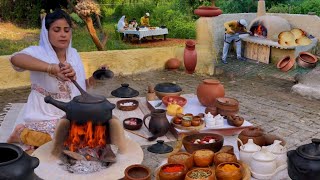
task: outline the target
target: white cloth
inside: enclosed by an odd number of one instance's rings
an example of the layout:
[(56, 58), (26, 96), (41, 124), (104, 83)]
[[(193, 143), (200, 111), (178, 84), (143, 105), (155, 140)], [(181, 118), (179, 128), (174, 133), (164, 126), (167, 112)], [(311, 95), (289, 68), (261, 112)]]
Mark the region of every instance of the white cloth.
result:
[(118, 22), (117, 27), (118, 32), (123, 32), (124, 31), (125, 23), (125, 16), (122, 16)]
[[(29, 122), (50, 121), (59, 119), (66, 114), (61, 110), (50, 104), (44, 103), (44, 98), (46, 95), (50, 95), (60, 101), (68, 102), (74, 97), (81, 94), (72, 82), (63, 82), (54, 77), (49, 76), (47, 73), (34, 71), (30, 71), (31, 87), (32, 87), (30, 95), (29, 95), (26, 107), (23, 113), (23, 119), (24, 123)], [(45, 26), (45, 17), (42, 23), (42, 29), (41, 29), (39, 46), (31, 46), (19, 52), (13, 54), (11, 57), (17, 54), (26, 54), (43, 61), (49, 63), (53, 63), (57, 64), (60, 62), (56, 54), (49, 41), (48, 36), (48, 32)], [(85, 78), (85, 74), (83, 65), (79, 55), (75, 49), (71, 47), (71, 40), (66, 55), (67, 62), (71, 64), (76, 73), (77, 81), (82, 88), (86, 91)], [(23, 71), (23, 69), (13, 66), (14, 69), (18, 71)]]
[(126, 35), (135, 34), (139, 36), (139, 40), (143, 38), (143, 37), (154, 36), (163, 35), (167, 35), (168, 33), (168, 29), (166, 28), (162, 28), (164, 29), (157, 27), (156, 29), (150, 30), (147, 28), (140, 28), (138, 31), (134, 29), (134, 30), (129, 29), (124, 31), (124, 35)]

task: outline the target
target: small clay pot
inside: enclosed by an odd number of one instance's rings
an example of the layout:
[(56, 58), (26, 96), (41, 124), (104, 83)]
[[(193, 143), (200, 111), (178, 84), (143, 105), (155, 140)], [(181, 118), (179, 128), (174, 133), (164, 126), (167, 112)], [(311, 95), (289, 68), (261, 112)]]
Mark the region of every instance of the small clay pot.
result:
[(168, 60), (167, 61), (165, 65), (166, 69), (171, 70), (176, 70), (180, 67), (181, 63), (181, 61), (179, 59), (175, 58), (171, 58)]
[[(185, 152), (179, 152), (174, 154), (173, 154), (168, 157), (168, 163), (173, 164), (183, 164), (189, 169), (191, 169), (192, 168), (194, 164), (193, 155), (189, 153)], [(187, 157), (185, 158), (176, 158), (178, 157)]]
[(224, 145), (220, 150), (219, 152), (229, 153), (230, 154), (234, 154), (234, 149), (232, 145)]
[(277, 66), (277, 68), (284, 72), (287, 72), (288, 71), (294, 66), (295, 62), (294, 58), (292, 58), (289, 56), (285, 56), (285, 57), (278, 61)]
[[(231, 163), (222, 163), (218, 165), (215, 171), (217, 179), (220, 180), (241, 180), (243, 175), (242, 174), (242, 167), (239, 163), (235, 162)], [(236, 167), (234, 171), (226, 171), (222, 168), (226, 165), (229, 165), (228, 164)]]
[[(215, 173), (212, 169), (208, 168), (195, 168), (191, 170), (186, 174), (185, 180), (215, 180)], [(196, 179), (191, 177), (191, 174), (194, 172), (200, 172), (198, 171), (203, 171), (207, 173), (208, 174), (210, 175), (208, 177), (198, 178)]]
[(199, 126), (201, 123), (201, 117), (199, 116), (194, 116), (192, 120), (191, 121), (191, 125), (194, 126)]
[[(160, 169), (159, 176), (160, 180), (184, 180), (185, 176), (187, 172), (187, 167), (185, 165), (181, 164), (168, 164), (170, 163), (166, 164), (160, 167)], [(169, 167), (173, 167), (175, 166), (182, 166), (182, 170), (178, 172), (166, 172), (165, 169)]]
[(139, 164), (135, 164), (130, 166), (125, 169), (125, 180), (138, 180), (136, 179), (143, 180), (151, 180), (151, 170), (147, 167), (143, 165)]
[(183, 119), (181, 123), (182, 126), (186, 127), (190, 127), (191, 125), (191, 120), (185, 120)]
[(229, 163), (232, 162), (237, 162), (237, 158), (236, 155), (228, 153), (223, 152), (219, 152), (215, 154), (214, 161), (215, 166), (218, 166), (219, 164), (229, 162)]
[(176, 124), (181, 124), (182, 123), (182, 119), (176, 116), (176, 117), (173, 118), (173, 122)]
[(317, 59), (317, 57), (310, 53), (306, 52), (303, 52), (299, 53), (299, 55), (296, 60), (297, 60), (297, 64), (301, 67), (304, 68), (312, 68), (316, 67)]
[(200, 149), (202, 150), (197, 150), (193, 153), (193, 157), (195, 165), (199, 167), (207, 167), (211, 165), (212, 165), (214, 157), (214, 152), (212, 150), (206, 149)]

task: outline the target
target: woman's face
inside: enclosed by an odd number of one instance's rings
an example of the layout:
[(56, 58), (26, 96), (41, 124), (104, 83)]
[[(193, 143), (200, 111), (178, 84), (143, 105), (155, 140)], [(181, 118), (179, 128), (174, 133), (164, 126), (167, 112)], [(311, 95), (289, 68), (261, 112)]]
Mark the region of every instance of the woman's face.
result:
[(54, 49), (67, 49), (69, 45), (71, 37), (71, 28), (65, 19), (58, 19), (50, 25), (50, 27), (48, 31), (48, 35), (49, 41)]

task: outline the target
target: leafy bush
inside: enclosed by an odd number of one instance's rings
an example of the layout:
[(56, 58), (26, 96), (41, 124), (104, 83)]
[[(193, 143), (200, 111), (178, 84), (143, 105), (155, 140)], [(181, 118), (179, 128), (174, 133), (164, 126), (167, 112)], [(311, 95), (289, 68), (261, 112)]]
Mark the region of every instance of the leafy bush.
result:
[(3, 0), (0, 4), (1, 13), (0, 16), (2, 16), (4, 20), (13, 22), (31, 27), (35, 27), (40, 25), (40, 19), (41, 1), (37, 0), (20, 0), (16, 1), (10, 0)]
[(319, 17), (320, 15), (320, 0), (305, 0), (301, 5), (302, 12), (305, 14), (309, 13), (310, 12), (315, 12)]

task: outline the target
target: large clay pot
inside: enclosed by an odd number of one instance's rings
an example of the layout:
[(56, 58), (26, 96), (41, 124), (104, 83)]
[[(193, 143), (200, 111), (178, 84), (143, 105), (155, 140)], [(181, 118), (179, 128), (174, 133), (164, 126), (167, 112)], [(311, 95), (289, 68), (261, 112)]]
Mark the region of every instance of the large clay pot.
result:
[(218, 16), (222, 14), (222, 10), (217, 7), (213, 6), (207, 7), (209, 6), (200, 6), (199, 8), (194, 10), (194, 14), (195, 14), (201, 17), (211, 17)]
[(180, 66), (181, 63), (179, 59), (175, 58), (172, 58), (168, 59), (165, 65), (166, 69), (171, 70), (177, 70)]
[(0, 143), (0, 179), (14, 180), (15, 179), (31, 180), (35, 179), (34, 169), (39, 165), (39, 159), (35, 157), (32, 157), (27, 154), (18, 146), (11, 144), (4, 143)]
[(199, 101), (202, 105), (207, 107), (212, 106), (214, 106), (216, 98), (220, 97), (224, 97), (225, 94), (224, 87), (220, 82), (220, 81), (213, 79), (204, 79), (202, 83), (198, 85), (197, 90), (197, 96)]
[(194, 73), (196, 67), (197, 61), (197, 53), (195, 49), (195, 42), (191, 40), (187, 40), (185, 44), (186, 44), (186, 46), (184, 52), (184, 65), (186, 69), (186, 72), (190, 74)]

